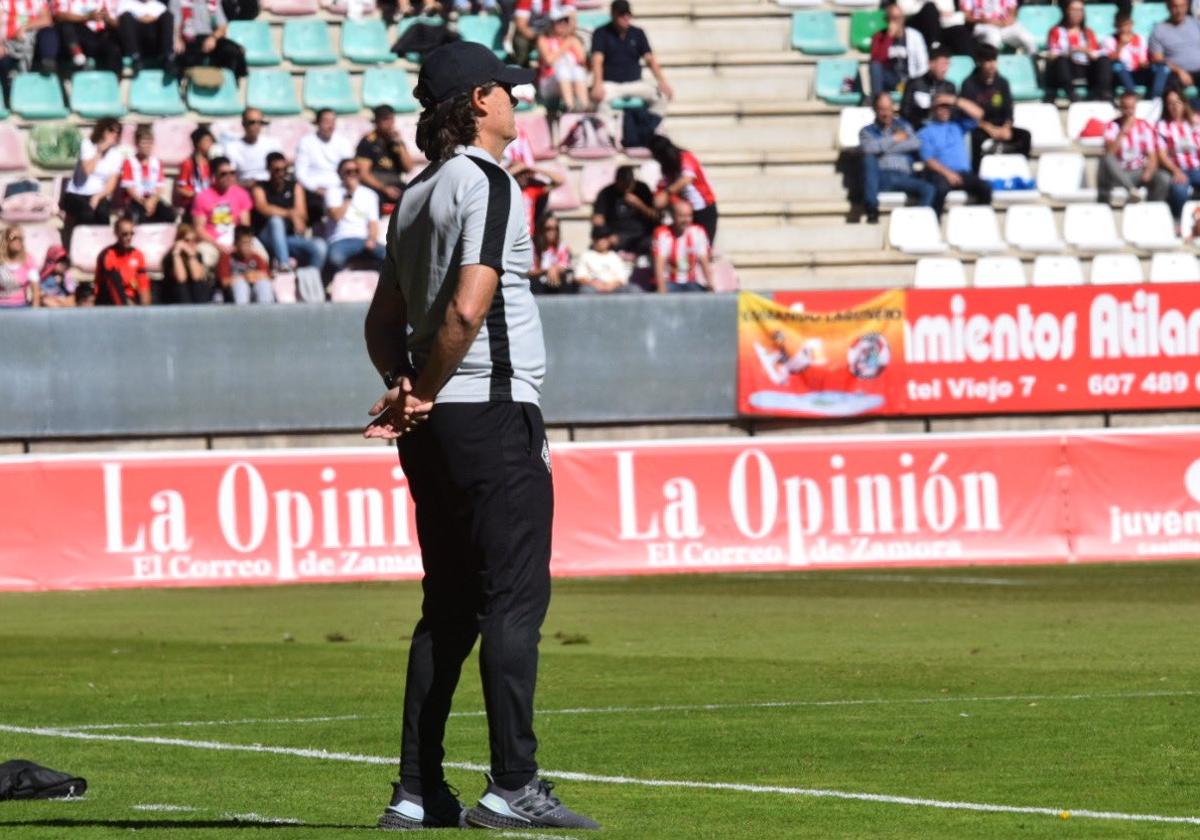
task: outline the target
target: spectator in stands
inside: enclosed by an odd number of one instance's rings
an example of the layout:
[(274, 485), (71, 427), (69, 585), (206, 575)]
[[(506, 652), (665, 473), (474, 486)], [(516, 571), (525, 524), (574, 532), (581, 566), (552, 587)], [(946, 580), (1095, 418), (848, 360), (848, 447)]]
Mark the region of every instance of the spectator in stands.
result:
[(116, 242), (102, 250), (98, 256), (95, 272), (95, 293), (97, 305), (110, 305), (115, 306), (151, 304), (151, 288), (144, 255), (132, 245), (135, 225), (131, 219), (122, 217), (115, 223)]
[(982, 155), (993, 153), (1015, 153), (1029, 157), (1031, 146), (1031, 132), (1013, 126), (1013, 99), (1008, 81), (998, 73), (998, 56), (996, 48), (988, 44), (982, 44), (977, 47), (975, 58), (977, 68), (963, 83), (959, 98), (975, 104), (981, 112), (976, 127), (971, 133), (971, 159), (973, 171), (978, 171)]
[(137, 224), (148, 223), (169, 223), (175, 221), (175, 213), (169, 201), (162, 196), (165, 186), (162, 162), (153, 154), (154, 138), (152, 127), (143, 123), (135, 129), (135, 156), (126, 158), (122, 166), (120, 185), (124, 191), (127, 215)]
[(536, 294), (555, 294), (575, 291), (570, 248), (560, 237), (560, 222), (556, 216), (549, 214), (542, 221), (534, 238), (535, 261), (530, 271), (531, 290)]
[(240, 226), (249, 226), (253, 202), (248, 193), (236, 183), (234, 169), (226, 157), (218, 157), (212, 160), (213, 184), (196, 196), (193, 203), (192, 218), (200, 239), (198, 247), (202, 259), (207, 266), (215, 267), (222, 256), (232, 253), (235, 242), (235, 229)]
[(211, 165), (209, 154), (215, 142), (213, 135), (207, 128), (200, 127), (194, 130), (190, 136), (193, 148), (189, 156), (181, 165), (179, 174), (175, 181), (174, 187), (173, 204), (186, 215), (190, 213), (195, 197), (211, 185)]
[(213, 274), (201, 259), (198, 246), (199, 241), (196, 229), (189, 223), (184, 222), (177, 225), (175, 241), (163, 260), (164, 288), (164, 302), (174, 304), (197, 304), (213, 302), (214, 292)]
[(174, 76), (176, 72), (174, 61), (174, 23), (171, 14), (161, 0), (119, 0), (117, 7), (117, 28), (123, 53), (132, 63), (132, 70), (136, 74), (142, 70), (146, 57), (159, 62), (167, 75)]
[[(632, 12), (629, 0), (613, 0), (610, 8), (611, 20), (593, 32), (590, 57), (593, 83), (591, 98), (602, 106), (614, 99), (629, 97), (642, 98), (651, 110), (661, 115), (665, 112), (666, 102), (674, 97), (674, 90), (668, 82), (643, 30), (632, 25)], [(643, 78), (642, 61), (653, 75), (654, 84)]]
[(396, 126), (395, 113), (391, 106), (379, 105), (373, 112), (374, 130), (360, 140), (355, 153), (362, 183), (375, 191), (379, 197), (385, 216), (390, 214), (389, 208), (398, 201), (403, 190), (405, 177), (413, 168), (413, 159)]
[(1125, 92), (1136, 92), (1136, 85), (1144, 85), (1147, 90), (1153, 90), (1157, 84), (1156, 76), (1161, 74), (1165, 78), (1169, 71), (1164, 64), (1150, 64), (1147, 44), (1139, 34), (1134, 31), (1131, 13), (1123, 10), (1117, 13), (1114, 20), (1115, 32), (1103, 40), (1102, 49), (1112, 63), (1112, 74)]
[(935, 184), (913, 173), (914, 156), (921, 151), (921, 142), (909, 123), (895, 116), (895, 106), (889, 93), (881, 92), (874, 97), (873, 103), (876, 119), (859, 132), (859, 142), (862, 159), (863, 200), (867, 223), (879, 223), (879, 192), (884, 191), (899, 191), (916, 200), (918, 206), (932, 206), (936, 196)]
[(335, 225), (329, 239), (326, 274), (330, 278), (345, 267), (354, 258), (366, 258), (380, 267), (386, 257), (386, 250), (380, 235), (379, 199), (375, 192), (361, 183), (357, 161), (349, 157), (338, 166), (339, 185), (328, 189), (327, 196), (330, 217)]
[(528, 65), (532, 51), (536, 45), (539, 35), (548, 28), (551, 16), (555, 11), (564, 10), (573, 16), (575, 9), (575, 0), (516, 0), (513, 12), (514, 29), (512, 35), (513, 53), (512, 58), (514, 62), (522, 66)]
[(929, 64), (927, 48), (923, 36), (915, 29), (906, 26), (904, 15), (898, 5), (894, 3), (885, 7), (887, 22), (885, 28), (875, 33), (871, 39), (869, 71), (872, 98), (882, 92), (902, 89), (903, 85), (908, 79), (923, 76), (928, 70)]
[(652, 247), (655, 285), (659, 293), (692, 292), (710, 291), (712, 284), (712, 269), (710, 259), (710, 241), (703, 228), (693, 222), (693, 209), (691, 203), (676, 197), (670, 205), (671, 221), (656, 228)]
[(640, 255), (648, 254), (654, 230), (658, 223), (659, 211), (655, 208), (653, 195), (649, 187), (636, 178), (634, 167), (626, 165), (617, 168), (614, 182), (600, 190), (593, 205), (592, 226), (608, 228), (617, 238), (617, 250)]
[(1189, 14), (1189, 0), (1167, 0), (1168, 19), (1155, 25), (1151, 33), (1148, 49), (1153, 71), (1154, 85), (1148, 94), (1153, 99), (1162, 95), (1170, 79), (1174, 79), (1181, 88), (1185, 89), (1195, 84), (1194, 76), (1200, 75), (1200, 22)]
[(662, 178), (656, 190), (655, 205), (660, 209), (666, 209), (674, 199), (680, 198), (691, 204), (695, 223), (704, 229), (710, 246), (715, 241), (718, 219), (717, 201), (700, 163), (692, 152), (676, 147), (665, 135), (655, 135), (649, 147), (652, 156), (661, 168)]
[(238, 183), (247, 190), (268, 178), (267, 159), (270, 154), (282, 152), (282, 148), (278, 140), (263, 133), (264, 120), (262, 112), (255, 108), (247, 108), (242, 115), (243, 138), (228, 141), (225, 145), (225, 153), (234, 167)]
[(1194, 187), (1200, 184), (1200, 128), (1189, 104), (1178, 89), (1169, 86), (1163, 97), (1162, 116), (1156, 127), (1159, 164), (1170, 174), (1171, 182), (1167, 199), (1177, 224), (1181, 218), (1183, 207), (1190, 197)]
[(27, 72), (34, 68), (47, 73), (52, 72), (59, 49), (58, 35), (54, 28), (49, 4), (40, 0), (10, 0), (0, 7), (0, 83), (5, 101), (8, 102), (12, 74), (18, 71)]
[[(936, 96), (931, 119), (918, 133), (921, 146), (921, 157), (925, 165), (923, 174), (935, 187), (934, 210), (940, 216), (943, 210), (946, 197), (951, 190), (964, 190), (980, 204), (991, 204), (992, 186), (981, 179), (972, 171), (965, 144), (967, 135), (976, 125), (970, 112), (979, 110), (974, 104), (945, 93)], [(955, 118), (956, 101), (963, 113)]]
[(346, 138), (335, 133), (336, 125), (336, 115), (332, 109), (321, 109), (316, 116), (316, 131), (303, 137), (298, 144), (295, 159), (295, 178), (306, 192), (306, 200), (309, 219), (314, 224), (325, 217), (327, 205), (325, 194), (327, 190), (340, 186), (339, 164), (346, 159), (355, 157), (354, 149)]
[(254, 203), (254, 226), (258, 236), (278, 270), (289, 270), (297, 265), (311, 266), (319, 270), (324, 267), (327, 251), (326, 242), (320, 238), (309, 238), (303, 235), (308, 225), (305, 193), (288, 174), (288, 165), (282, 152), (272, 152), (267, 159), (269, 178), (253, 187), (252, 196)]
[(965, 17), (953, 0), (895, 0), (907, 18), (907, 26), (914, 28), (921, 34), (930, 49), (939, 47), (954, 55), (971, 55), (976, 43), (972, 27), (963, 23)]
[(582, 42), (573, 30), (573, 20), (568, 10), (560, 8), (551, 13), (551, 26), (537, 38), (539, 69), (538, 82), (539, 94), (545, 103), (561, 101), (564, 111), (588, 110), (589, 105), (585, 49)]
[(36, 261), (33, 256), (26, 251), (24, 233), (20, 226), (10, 226), (3, 231), (3, 257), (0, 261), (0, 308), (14, 308), (37, 307), (41, 305), (41, 294)]
[(1038, 51), (1037, 41), (1017, 19), (1018, 0), (960, 0), (961, 6), (967, 25), (973, 26), (973, 35), (980, 41), (998, 51), (1003, 46), (1008, 46), (1031, 55), (1036, 55)]
[(119, 121), (112, 118), (101, 118), (96, 123), (89, 137), (82, 141), (79, 160), (61, 198), (61, 205), (65, 215), (64, 244), (69, 250), (72, 229), (78, 225), (108, 225), (112, 201), (117, 189), (125, 154), (118, 146), (121, 129)]
[(217, 269), (217, 275), (227, 299), (238, 305), (249, 304), (252, 298), (257, 303), (275, 303), (275, 296), (267, 260), (255, 250), (255, 236), (252, 228), (239, 226), (235, 231), (233, 251), (222, 256)]
[(1159, 165), (1155, 129), (1146, 121), (1136, 116), (1138, 97), (1134, 90), (1125, 90), (1119, 100), (1119, 116), (1108, 124), (1105, 131), (1105, 153), (1098, 164), (1098, 196), (1101, 203), (1110, 203), (1113, 188), (1117, 186), (1125, 188), (1132, 202), (1147, 198), (1154, 201), (1164, 201), (1169, 193), (1171, 177), (1167, 170)]
[(545, 213), (551, 191), (563, 184), (563, 178), (552, 169), (526, 165), (514, 160), (507, 169), (519, 186), (525, 205), (529, 226), (530, 235), (534, 236), (539, 227), (539, 223)]
[(118, 25), (114, 13), (116, 6), (115, 0), (51, 0), (53, 4), (55, 27), (58, 35), (60, 57), (76, 69), (82, 69), (89, 57), (95, 61), (97, 69), (120, 74), (122, 66), (121, 50), (116, 34)]
[(1047, 42), (1045, 101), (1054, 103), (1056, 91), (1061, 89), (1072, 102), (1080, 100), (1075, 85), (1077, 79), (1086, 79), (1091, 99), (1102, 101), (1112, 100), (1112, 68), (1110, 59), (1105, 55), (1093, 30), (1087, 27), (1083, 0), (1070, 0), (1064, 5), (1061, 22), (1050, 30)]
[(185, 69), (197, 66), (208, 66), (230, 70), (238, 80), (247, 74), (247, 66), (243, 48), (226, 37), (228, 22), (222, 5), (212, 0), (169, 0), (169, 8), (175, 27), (174, 43), (179, 67)]
[(75, 307), (91, 307), (95, 305), (95, 282), (81, 282), (76, 286), (75, 297)]
[(41, 304), (49, 308), (70, 308), (76, 306), (76, 294), (79, 284), (70, 265), (70, 261), (66, 251), (61, 245), (51, 245), (47, 250), (39, 276)]
[(939, 46), (932, 49), (927, 73), (923, 76), (909, 80), (905, 86), (900, 105), (900, 116), (918, 131), (929, 117), (934, 97), (940, 94), (955, 94), (957, 89), (954, 83), (947, 78), (950, 64), (950, 52), (944, 47)]
[(602, 225), (593, 226), (591, 233), (591, 246), (578, 260), (575, 267), (574, 278), (580, 293), (615, 293), (642, 292), (641, 288), (629, 282), (631, 267), (617, 252), (619, 237), (615, 231)]

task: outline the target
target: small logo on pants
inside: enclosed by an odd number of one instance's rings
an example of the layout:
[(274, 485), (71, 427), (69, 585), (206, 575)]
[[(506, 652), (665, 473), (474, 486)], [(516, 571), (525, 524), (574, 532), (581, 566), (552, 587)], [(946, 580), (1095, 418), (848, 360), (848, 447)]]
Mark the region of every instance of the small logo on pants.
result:
[(548, 472), (552, 473), (550, 450), (548, 443), (548, 439), (544, 438), (543, 445), (541, 452), (541, 456)]

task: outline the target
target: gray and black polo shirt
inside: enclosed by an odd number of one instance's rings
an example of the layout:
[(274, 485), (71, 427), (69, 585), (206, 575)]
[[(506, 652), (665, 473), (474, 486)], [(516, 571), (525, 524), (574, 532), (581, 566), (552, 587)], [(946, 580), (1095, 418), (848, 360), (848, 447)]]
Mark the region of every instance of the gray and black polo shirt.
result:
[(539, 313), (527, 278), (533, 262), (533, 248), (521, 193), (515, 181), (486, 150), (473, 146), (459, 148), (451, 159), (430, 166), (408, 185), (393, 215), (388, 240), (388, 260), (381, 281), (395, 281), (408, 306), (408, 351), (416, 371), (422, 370), (457, 284), (459, 268), (475, 264), (491, 266), (499, 273), (499, 284), (485, 323), (459, 367), (437, 395), (438, 402), (525, 402), (537, 405), (545, 369), (545, 352)]

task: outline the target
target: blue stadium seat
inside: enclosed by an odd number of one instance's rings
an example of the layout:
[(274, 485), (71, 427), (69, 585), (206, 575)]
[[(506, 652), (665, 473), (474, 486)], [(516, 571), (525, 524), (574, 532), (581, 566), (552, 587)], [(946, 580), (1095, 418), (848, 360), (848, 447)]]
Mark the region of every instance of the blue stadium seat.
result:
[(950, 65), (947, 74), (947, 79), (952, 82), (957, 88), (961, 88), (963, 82), (974, 70), (975, 65), (973, 60), (970, 56), (955, 55), (950, 57)]
[(165, 75), (162, 70), (152, 69), (143, 69), (131, 82), (129, 96), (130, 109), (137, 113), (150, 116), (178, 116), (186, 113), (186, 108), (181, 98), (178, 81)]
[(576, 24), (578, 29), (595, 32), (594, 31), (610, 22), (611, 17), (609, 11), (599, 10), (593, 10), (591, 11), (579, 11), (576, 15)]
[(233, 20), (228, 23), (227, 38), (243, 47), (247, 63), (251, 66), (275, 66), (281, 64), (281, 58), (273, 43), (269, 24), (262, 20)]
[(283, 56), (297, 65), (328, 65), (336, 63), (337, 57), (333, 49), (329, 28), (323, 19), (305, 19), (303, 20), (289, 20), (284, 24), (283, 41)]
[[(1102, 41), (1106, 37), (1114, 32), (1114, 19), (1117, 12), (1117, 3), (1087, 3), (1085, 9), (1085, 15), (1086, 25), (1093, 30), (1097, 38)], [(1161, 4), (1165, 7), (1165, 3)]]
[(791, 28), (791, 47), (807, 54), (818, 55), (840, 55), (848, 51), (838, 33), (835, 17), (833, 11), (823, 10), (793, 12)]
[(1144, 40), (1148, 39), (1155, 25), (1167, 19), (1168, 13), (1165, 3), (1149, 2), (1140, 2), (1133, 5), (1132, 15), (1135, 32), (1141, 35)]
[(623, 97), (610, 100), (607, 105), (616, 110), (642, 109), (647, 107), (645, 100), (639, 97), (634, 97)]
[(346, 20), (341, 26), (341, 52), (344, 57), (357, 64), (376, 64), (391, 63), (397, 57), (391, 52), (386, 26), (381, 19), (365, 19), (363, 20)]
[(77, 71), (72, 78), (71, 95), (71, 105), (76, 114), (87, 119), (96, 119), (104, 117), (121, 117), (127, 113), (122, 100), (119, 82), (115, 73), (104, 71)]
[(243, 107), (237, 81), (231, 70), (222, 69), (223, 81), (220, 88), (201, 88), (189, 83), (187, 94), (187, 103), (190, 109), (204, 116), (233, 116), (242, 114)]
[(476, 15), (464, 15), (460, 17), (458, 23), (460, 36), (462, 40), (481, 44), (491, 49), (501, 57), (505, 55), (502, 45), (503, 35), (500, 18), (493, 15), (480, 14)]
[(372, 108), (386, 104), (392, 106), (398, 113), (407, 113), (419, 110), (419, 106), (411, 92), (413, 84), (405, 70), (398, 68), (378, 68), (372, 67), (364, 72), (362, 80), (362, 103), (365, 108)]
[(257, 108), (267, 115), (274, 116), (299, 115), (302, 110), (297, 98), (291, 72), (281, 69), (258, 69), (249, 73), (246, 94), (247, 107)]
[(0, 119), (4, 119), (9, 116), (9, 112), (1, 97), (0, 99)]
[(33, 120), (48, 119), (61, 119), (68, 116), (68, 112), (59, 81), (56, 76), (33, 73), (23, 73), (14, 77), (9, 98), (9, 105), (14, 112), (24, 118)]
[(1032, 57), (1024, 54), (1001, 54), (998, 60), (998, 72), (1009, 81), (1011, 91), (1014, 101), (1041, 101), (1043, 94), (1043, 89), (1038, 84), (1036, 68)]
[[(1045, 49), (1048, 35), (1051, 28), (1057, 25), (1062, 15), (1061, 9), (1055, 4), (1046, 6), (1034, 5), (1021, 5), (1018, 10), (1018, 20), (1037, 42), (1039, 49)], [(1098, 37), (1103, 37), (1100, 33), (1096, 33)]]
[[(860, 89), (859, 64), (855, 59), (822, 59), (817, 61), (816, 92), (818, 97), (828, 103), (838, 105), (858, 105), (862, 97)], [(853, 87), (849, 90), (845, 90), (847, 79), (853, 79)]]
[(310, 69), (305, 75), (303, 89), (304, 106), (315, 111), (328, 107), (339, 114), (349, 114), (357, 112), (360, 106), (355, 97), (350, 76), (346, 69)]

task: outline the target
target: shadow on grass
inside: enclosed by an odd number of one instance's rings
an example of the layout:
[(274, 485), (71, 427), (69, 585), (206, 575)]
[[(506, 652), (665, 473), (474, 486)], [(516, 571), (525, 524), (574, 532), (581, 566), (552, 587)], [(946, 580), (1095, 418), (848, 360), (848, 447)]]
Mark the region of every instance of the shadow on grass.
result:
[(59, 827), (64, 828), (98, 828), (140, 830), (168, 830), (191, 829), (195, 830), (236, 829), (268, 830), (273, 829), (326, 829), (379, 831), (374, 826), (360, 825), (324, 824), (301, 822), (294, 823), (241, 820), (228, 818), (188, 820), (180, 819), (100, 819), (49, 818), (38, 820), (8, 821), (0, 820), (0, 830), (16, 827), (43, 828)]

